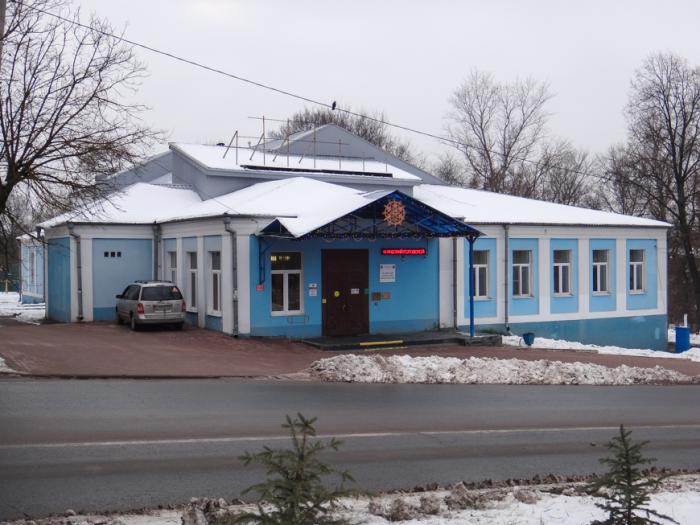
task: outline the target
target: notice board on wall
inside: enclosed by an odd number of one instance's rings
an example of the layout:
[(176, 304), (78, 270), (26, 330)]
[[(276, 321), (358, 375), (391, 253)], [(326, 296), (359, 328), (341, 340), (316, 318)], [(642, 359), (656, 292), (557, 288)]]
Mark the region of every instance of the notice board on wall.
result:
[(396, 281), (396, 264), (380, 264), (379, 277), (379, 283), (392, 283)]

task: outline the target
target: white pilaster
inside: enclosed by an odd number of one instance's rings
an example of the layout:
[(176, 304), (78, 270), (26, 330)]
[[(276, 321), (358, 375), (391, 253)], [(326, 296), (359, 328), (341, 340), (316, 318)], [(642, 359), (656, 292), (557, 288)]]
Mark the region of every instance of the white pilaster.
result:
[(590, 256), (590, 239), (578, 239), (578, 280), (579, 312), (588, 312), (590, 308), (590, 297), (589, 293), (590, 287), (590, 282), (589, 282), (591, 273)]
[(616, 238), (616, 303), (618, 312), (623, 312), (627, 311), (627, 302), (626, 298), (627, 294), (627, 279), (626, 275), (627, 263), (626, 242), (626, 238)]
[(232, 253), (232, 245), (231, 236), (228, 232), (222, 236), (221, 251), (221, 264), (222, 270), (221, 274), (222, 284), (221, 302), (222, 322), (222, 329), (224, 333), (233, 334), (233, 276)]
[(198, 236), (197, 239), (197, 301), (198, 324), (201, 328), (205, 327), (206, 319), (207, 302), (206, 301), (206, 275), (208, 272), (207, 261), (208, 257), (204, 250), (204, 236)]
[(550, 314), (550, 253), (550, 238), (538, 238), (538, 252), (539, 268), (532, 269), (538, 272), (539, 308), (539, 315), (546, 315)]
[(453, 327), (453, 305), (452, 282), (453, 278), (452, 273), (452, 266), (453, 240), (450, 238), (440, 238), (438, 242), (439, 252), (438, 256), (439, 264), (439, 322), (441, 328)]
[(93, 321), (93, 281), (92, 248), (92, 238), (81, 238), (82, 276), (82, 283), (83, 317), (84, 321)]
[(238, 283), (238, 306), (239, 334), (250, 334), (251, 330), (251, 292), (250, 285), (251, 279), (250, 256), (250, 235), (237, 235)]

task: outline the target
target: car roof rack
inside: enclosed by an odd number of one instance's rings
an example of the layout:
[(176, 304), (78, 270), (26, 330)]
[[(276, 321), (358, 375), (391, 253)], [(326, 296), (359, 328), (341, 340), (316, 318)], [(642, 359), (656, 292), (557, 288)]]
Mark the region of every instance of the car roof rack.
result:
[(141, 284), (158, 283), (168, 283), (172, 284), (172, 281), (168, 280), (158, 280), (152, 279), (154, 280), (136, 280), (133, 282)]

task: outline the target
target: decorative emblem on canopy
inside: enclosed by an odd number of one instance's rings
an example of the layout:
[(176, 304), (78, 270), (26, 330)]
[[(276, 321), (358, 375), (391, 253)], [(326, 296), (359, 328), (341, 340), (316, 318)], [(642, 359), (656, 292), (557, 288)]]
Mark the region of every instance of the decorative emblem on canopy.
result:
[(401, 202), (397, 200), (391, 200), (385, 204), (383, 212), (384, 221), (391, 226), (400, 226), (405, 220), (406, 213), (405, 210), (405, 205)]

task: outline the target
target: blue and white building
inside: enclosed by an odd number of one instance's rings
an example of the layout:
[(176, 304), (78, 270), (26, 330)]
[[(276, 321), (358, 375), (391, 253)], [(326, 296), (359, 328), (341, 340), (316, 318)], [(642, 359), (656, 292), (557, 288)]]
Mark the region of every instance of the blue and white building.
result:
[[(105, 181), (118, 191), (103, 205), (58, 217), (44, 223), (47, 316), (62, 322), (114, 320), (115, 297), (131, 280), (156, 278), (173, 280), (186, 294), (189, 323), (234, 335), (301, 337), (397, 333), (439, 329), (468, 330), (471, 314), (477, 331), (524, 333), (529, 330), (540, 336), (640, 348), (667, 348), (666, 223), (450, 186), (332, 124), (252, 148), (177, 144), (137, 169), (117, 174)], [(474, 278), (472, 302), (469, 275), (470, 244)]]

